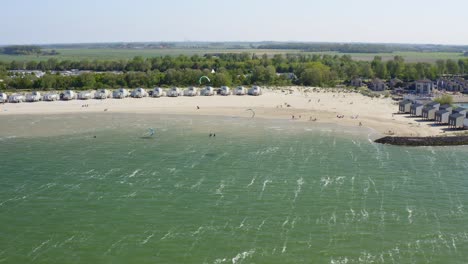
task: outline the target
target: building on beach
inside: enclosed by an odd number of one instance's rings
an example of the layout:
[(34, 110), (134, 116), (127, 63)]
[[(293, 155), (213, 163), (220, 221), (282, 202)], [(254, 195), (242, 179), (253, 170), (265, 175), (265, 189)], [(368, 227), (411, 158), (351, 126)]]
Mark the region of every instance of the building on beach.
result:
[(8, 97), (8, 102), (11, 103), (20, 103), (25, 101), (25, 96), (21, 94), (13, 94)]
[(234, 94), (237, 95), (244, 95), (246, 94), (246, 90), (245, 87), (241, 86), (239, 86), (235, 88)]
[(188, 96), (190, 97), (197, 96), (198, 94), (198, 89), (195, 87), (191, 87), (193, 86), (189, 87), (184, 91), (184, 96)]
[(123, 88), (119, 88), (119, 89), (113, 91), (112, 93), (112, 97), (114, 98), (121, 99), (125, 98), (129, 96), (129, 93), (127, 89)]
[(431, 80), (427, 79), (423, 79), (415, 82), (415, 85), (416, 93), (421, 94), (431, 94), (435, 90), (435, 86), (433, 82)]
[(421, 103), (417, 103), (419, 102), (412, 104), (410, 108), (410, 115), (416, 117), (422, 116), (422, 111), (424, 107), (425, 106)]
[(61, 99), (64, 100), (68, 101), (69, 100), (73, 100), (77, 98), (77, 93), (72, 90), (66, 90), (66, 92), (65, 90), (61, 96)]
[(214, 89), (214, 88), (210, 86), (206, 86), (201, 92), (201, 95), (206, 96), (213, 96), (215, 94)]
[(181, 95), (181, 92), (179, 88), (175, 87), (174, 87), (172, 88), (171, 88), (167, 94), (168, 97), (177, 97)]
[(88, 100), (93, 98), (94, 97), (94, 93), (91, 91), (83, 91), (79, 93), (78, 92), (77, 99), (82, 100)]
[(0, 93), (0, 103), (4, 103), (8, 101), (8, 97), (6, 93)]
[(400, 88), (404, 86), (404, 82), (401, 80), (397, 78), (393, 78), (389, 81), (389, 85), (392, 89), (396, 88)]
[(446, 109), (441, 109), (435, 112), (435, 121), (440, 124), (447, 124), (449, 121), (449, 117), (452, 112), (451, 113), (451, 108), (450, 110)]
[(422, 118), (428, 120), (434, 120), (435, 118), (435, 112), (439, 110), (440, 104), (436, 102), (431, 102), (427, 104), (426, 104), (422, 111)]
[(144, 88), (139, 87), (139, 88), (134, 89), (131, 93), (131, 97), (136, 98), (140, 98), (147, 97), (148, 95), (148, 94)]
[(227, 96), (231, 94), (230, 89), (228, 86), (222, 86), (220, 89), (220, 94), (224, 96)]
[(258, 86), (253, 86), (252, 88), (248, 90), (248, 95), (257, 96), (261, 95), (262, 93), (262, 91), (260, 87)]
[(364, 83), (362, 79), (360, 78), (353, 78), (350, 82), (350, 86), (358, 88), (364, 86)]
[(94, 98), (97, 99), (102, 99), (100, 100), (106, 99), (111, 97), (111, 94), (109, 90), (105, 89), (98, 89), (95, 93)]
[(41, 100), (42, 98), (41, 94), (39, 93), (41, 92), (34, 91), (26, 95), (26, 101), (29, 102), (37, 102)]
[(453, 108), (452, 113), (457, 113), (464, 114), (466, 115), (468, 111), (467, 110), (467, 109), (460, 107), (458, 107), (454, 109)]
[(464, 128), (464, 123), (466, 116), (466, 114), (454, 113), (449, 116), (449, 128), (457, 129), (460, 128)]
[(383, 91), (387, 89), (388, 88), (384, 81), (378, 78), (374, 78), (376, 79), (373, 79), (369, 86), (369, 90), (370, 89), (374, 91)]
[(412, 102), (411, 100), (403, 100), (399, 102), (399, 113), (410, 113)]
[(162, 88), (158, 87), (154, 87), (156, 88), (153, 88), (150, 95), (153, 97), (159, 98), (160, 97), (164, 96), (165, 94)]
[(56, 101), (60, 99), (60, 95), (58, 93), (52, 92), (51, 93), (47, 93), (43, 95), (43, 101)]

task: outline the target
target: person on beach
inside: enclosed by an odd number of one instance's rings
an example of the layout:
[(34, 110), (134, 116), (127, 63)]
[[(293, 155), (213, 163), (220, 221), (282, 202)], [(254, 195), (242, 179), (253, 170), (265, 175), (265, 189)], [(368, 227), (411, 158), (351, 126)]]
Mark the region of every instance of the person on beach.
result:
[(363, 123), (359, 122), (359, 126), (362, 126), (362, 124)]
[(197, 110), (201, 109), (199, 108), (201, 107), (197, 106)]

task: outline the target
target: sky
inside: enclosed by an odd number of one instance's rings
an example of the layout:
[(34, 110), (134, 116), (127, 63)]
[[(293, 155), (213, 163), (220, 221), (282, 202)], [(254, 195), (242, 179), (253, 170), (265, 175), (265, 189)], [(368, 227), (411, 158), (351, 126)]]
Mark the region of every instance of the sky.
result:
[(274, 41), (341, 42), (402, 43), (468, 45), (468, 0), (283, 0), (164, 0), (13, 0), (0, 0), (1, 15), (0, 20), (0, 44), (38, 44), (65, 43), (189, 41)]

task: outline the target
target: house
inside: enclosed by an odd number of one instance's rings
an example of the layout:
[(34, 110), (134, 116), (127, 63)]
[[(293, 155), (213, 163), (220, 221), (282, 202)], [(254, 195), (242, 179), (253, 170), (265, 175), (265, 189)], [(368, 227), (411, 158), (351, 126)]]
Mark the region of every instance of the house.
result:
[(355, 78), (350, 81), (350, 86), (360, 88), (358, 87), (362, 87), (364, 84), (362, 79), (360, 78)]
[(97, 99), (101, 99), (101, 100), (109, 98), (111, 95), (111, 93), (106, 89), (99, 89), (99, 91), (98, 89), (94, 95), (94, 98)]
[(228, 86), (222, 86), (220, 90), (221, 90), (220, 93), (221, 95), (226, 96), (230, 95), (231, 94), (230, 89)]
[(214, 89), (214, 88), (210, 86), (206, 86), (201, 92), (201, 95), (206, 96), (213, 96), (215, 94)]
[(236, 88), (234, 92), (235, 95), (244, 95), (246, 94), (246, 90), (243, 86), (240, 86), (236, 87)]
[(156, 87), (151, 91), (151, 95), (152, 97), (156, 97), (158, 98), (165, 95), (165, 94), (162, 88), (158, 87)]
[(181, 95), (181, 92), (179, 88), (175, 87), (174, 87), (172, 88), (171, 88), (167, 94), (168, 97), (177, 97)]
[(399, 112), (402, 113), (410, 113), (412, 102), (413, 101), (407, 100), (402, 100), (399, 104)]
[(447, 124), (449, 120), (449, 117), (451, 113), (451, 110), (441, 109), (437, 111), (436, 110), (435, 117), (435, 121), (440, 124)]
[(262, 94), (261, 88), (258, 86), (253, 86), (252, 88), (248, 90), (248, 95), (258, 96)]
[(188, 87), (184, 92), (184, 96), (197, 96), (198, 94), (198, 89), (194, 87)]
[(422, 113), (422, 118), (428, 120), (434, 120), (435, 118), (435, 112), (439, 110), (440, 104), (436, 102), (433, 102), (429, 103), (423, 108)]
[(368, 88), (374, 91), (383, 91), (387, 89), (387, 85), (381, 79), (377, 78), (375, 78), (371, 83)]
[(434, 88), (435, 90), (434, 84), (431, 80), (425, 79), (414, 82), (415, 83), (416, 93), (421, 94), (429, 94), (433, 93)]
[(460, 107), (453, 109), (452, 113), (456, 113), (465, 114), (466, 116), (467, 112), (467, 109)]
[(75, 92), (71, 90), (66, 90), (61, 97), (62, 100), (72, 100), (76, 99), (77, 96)]
[(129, 96), (129, 93), (127, 89), (123, 88), (119, 88), (119, 89), (113, 91), (112, 96), (114, 98), (121, 99), (125, 98)]
[(131, 97), (136, 98), (140, 98), (147, 97), (148, 95), (148, 94), (144, 88), (139, 88), (141, 87), (134, 89), (131, 93)]
[(422, 116), (422, 112), (424, 105), (421, 103), (415, 103), (411, 105), (410, 110), (410, 115), (413, 116)]
[(466, 116), (465, 114), (455, 113), (456, 114), (451, 114), (449, 117), (449, 128), (463, 128), (464, 126), (465, 116)]
[(13, 94), (8, 97), (8, 102), (11, 103), (20, 103), (25, 101), (25, 96), (21, 94)]
[(41, 100), (42, 98), (42, 97), (40, 93), (41, 92), (34, 91), (32, 92), (31, 93), (26, 95), (26, 101), (29, 102), (36, 102)]
[(83, 91), (79, 93), (78, 94), (77, 98), (80, 100), (88, 100), (93, 98), (94, 97), (94, 93), (91, 91)]
[(404, 83), (403, 81), (397, 78), (392, 78), (389, 83), (390, 87), (393, 88), (399, 88), (403, 87)]
[(0, 93), (0, 103), (4, 103), (7, 102), (8, 97), (6, 93)]
[(55, 101), (60, 99), (60, 95), (56, 93), (52, 92), (53, 93), (48, 93), (44, 95), (43, 96), (43, 101)]

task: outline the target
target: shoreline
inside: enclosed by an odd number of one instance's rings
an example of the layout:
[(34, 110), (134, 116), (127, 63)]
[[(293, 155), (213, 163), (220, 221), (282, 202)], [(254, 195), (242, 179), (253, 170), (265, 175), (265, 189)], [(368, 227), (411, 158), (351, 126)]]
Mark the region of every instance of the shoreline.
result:
[[(319, 89), (315, 91), (305, 92), (303, 88), (292, 87), (282, 90), (276, 90), (264, 89), (264, 94), (260, 96), (213, 96), (144, 98), (138, 99), (134, 98), (95, 100), (82, 100), (9, 104), (0, 105), (0, 116), (29, 115), (40, 115), (94, 113), (164, 114), (199, 116), (250, 117), (253, 113), (246, 109), (251, 109), (256, 113), (254, 118), (288, 120), (301, 123), (306, 122), (321, 124), (336, 124), (351, 127), (358, 127), (369, 128), (383, 135), (406, 136), (426, 136), (449, 135), (440, 128), (424, 124), (415, 119), (396, 114), (398, 110), (398, 104), (390, 98), (370, 98), (357, 93), (345, 92), (331, 92)], [(342, 119), (337, 116), (344, 116)]]

